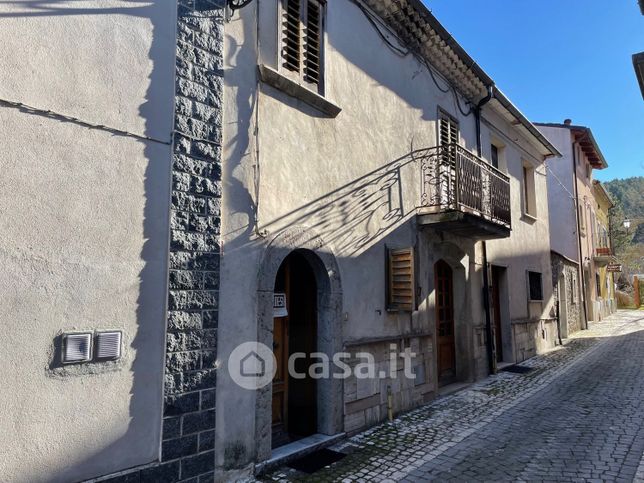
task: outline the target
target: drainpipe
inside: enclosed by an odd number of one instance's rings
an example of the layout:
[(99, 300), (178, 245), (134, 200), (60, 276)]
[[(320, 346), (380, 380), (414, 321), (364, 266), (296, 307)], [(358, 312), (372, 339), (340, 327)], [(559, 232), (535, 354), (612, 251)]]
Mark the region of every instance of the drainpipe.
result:
[(576, 142), (573, 141), (572, 146), (572, 164), (573, 183), (574, 181), (575, 210), (577, 225), (577, 235), (578, 247), (579, 265), (581, 278), (582, 298), (582, 304), (584, 312), (584, 330), (588, 330), (588, 317), (586, 303), (586, 283), (584, 273), (585, 273), (583, 263), (581, 246), (582, 242), (581, 238), (580, 221), (579, 216), (580, 218), (579, 210), (580, 210), (578, 193), (576, 168), (577, 164), (576, 149)]
[[(493, 337), (492, 330), (490, 302), (489, 298), (490, 292), (487, 253), (486, 242), (482, 240), (483, 270), (483, 298), (486, 324), (487, 352), (489, 372), (494, 375), (497, 371), (496, 362), (493, 345), (496, 341)], [(494, 92), (494, 84), (490, 84), (488, 88), (487, 96), (482, 99), (477, 105), (474, 111), (476, 125), (477, 149), (478, 156), (482, 157), (481, 113), (483, 106), (489, 102), (493, 96)]]

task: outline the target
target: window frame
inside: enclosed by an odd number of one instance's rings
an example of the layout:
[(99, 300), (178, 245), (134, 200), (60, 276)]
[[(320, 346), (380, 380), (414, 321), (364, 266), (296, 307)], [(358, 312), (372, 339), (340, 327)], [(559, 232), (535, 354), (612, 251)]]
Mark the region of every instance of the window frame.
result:
[(536, 220), (538, 215), (537, 208), (536, 185), (536, 171), (534, 166), (528, 162), (523, 161), (522, 166), (521, 192), (522, 208), (522, 212), (523, 216), (529, 219)]
[[(543, 279), (543, 273), (535, 270), (531, 270), (527, 269), (526, 272), (527, 290), (528, 302), (544, 302)], [(531, 273), (539, 276), (540, 292), (540, 298), (533, 298), (532, 295)]]
[[(325, 88), (325, 78), (326, 28), (327, 0), (298, 0), (300, 5), (299, 18), (299, 31), (298, 29), (300, 50), (299, 67), (298, 71), (292, 70), (285, 65), (284, 48), (285, 50), (284, 19), (286, 14), (288, 2), (293, 0), (278, 0), (278, 28), (277, 71), (281, 74), (309, 90), (323, 96)], [(309, 3), (317, 3), (320, 7), (319, 60), (319, 78), (317, 83), (307, 80), (306, 67), (307, 60), (306, 47), (306, 33)]]
[[(418, 298), (417, 275), (416, 259), (417, 261), (416, 250), (415, 246), (400, 247), (389, 246), (385, 245), (385, 306), (387, 312), (414, 312), (417, 308)], [(394, 302), (394, 295), (392, 289), (392, 255), (396, 252), (408, 254), (411, 259), (410, 276), (410, 282), (409, 282), (412, 300), (408, 305)]]
[[(436, 143), (437, 146), (442, 146), (441, 129), (441, 124), (444, 119), (456, 127), (456, 140), (450, 140), (449, 144), (453, 144), (460, 145), (461, 138), (460, 123), (457, 117), (456, 117), (451, 114), (445, 109), (440, 106), (439, 105), (437, 111), (436, 136), (437, 134)], [(451, 129), (450, 131), (450, 137), (451, 135)]]

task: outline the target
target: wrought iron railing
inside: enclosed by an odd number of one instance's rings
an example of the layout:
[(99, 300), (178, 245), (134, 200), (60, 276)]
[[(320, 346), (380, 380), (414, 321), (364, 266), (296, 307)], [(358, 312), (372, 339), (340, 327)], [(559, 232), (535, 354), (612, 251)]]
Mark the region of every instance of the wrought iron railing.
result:
[(510, 228), (511, 222), (510, 189), (509, 177), (482, 159), (458, 145), (451, 144), (417, 151), (413, 155), (421, 161), (422, 190), (421, 206), (435, 212), (460, 211), (475, 215)]

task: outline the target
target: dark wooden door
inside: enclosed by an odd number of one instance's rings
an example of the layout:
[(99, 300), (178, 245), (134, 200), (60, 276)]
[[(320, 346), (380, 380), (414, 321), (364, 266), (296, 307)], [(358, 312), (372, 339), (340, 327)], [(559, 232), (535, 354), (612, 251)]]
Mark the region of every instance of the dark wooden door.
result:
[[(286, 317), (275, 317), (273, 328), (273, 349), (277, 365), (272, 385), (272, 447), (275, 448), (317, 432), (317, 391), (316, 380), (308, 375), (309, 366), (315, 362), (310, 355), (317, 351), (317, 287), (314, 273), (305, 256), (296, 251), (290, 254), (281, 265), (277, 275), (274, 291), (278, 293), (285, 293), (287, 313)], [(288, 359), (293, 352), (306, 355), (295, 359), (293, 368), (301, 377), (292, 377), (288, 372)]]
[(494, 266), (492, 269), (492, 274), (491, 301), (494, 327), (496, 360), (498, 362), (503, 362), (503, 342), (501, 322), (500, 297), (499, 282), (500, 284), (500, 270)]
[(454, 314), (453, 279), (452, 269), (447, 263), (441, 260), (435, 264), (436, 321), (438, 376), (439, 385), (442, 385), (454, 382), (456, 374), (455, 361)]
[[(276, 372), (272, 385), (272, 446), (277, 447), (288, 443), (289, 439), (287, 430), (288, 424), (288, 370), (287, 366), (289, 354), (289, 315), (282, 317), (274, 318), (273, 349), (276, 360)], [(288, 257), (281, 266), (276, 279), (275, 292), (286, 293), (287, 313), (291, 314), (288, 305), (290, 301), (290, 266)]]

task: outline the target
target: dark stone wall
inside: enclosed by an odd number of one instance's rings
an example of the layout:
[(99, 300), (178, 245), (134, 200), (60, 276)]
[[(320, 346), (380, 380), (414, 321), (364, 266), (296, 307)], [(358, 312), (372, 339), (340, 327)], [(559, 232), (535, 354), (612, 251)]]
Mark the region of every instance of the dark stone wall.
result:
[(556, 301), (559, 297), (557, 287), (560, 274), (564, 273), (566, 285), (567, 300), (559, 300), (560, 305), (566, 303), (568, 318), (568, 335), (571, 335), (583, 328), (583, 313), (580, 280), (577, 264), (563, 257), (556, 253), (551, 252), (551, 264), (552, 272), (553, 294)]
[(216, 359), (218, 309), (221, 203), (221, 155), (223, 80), (223, 26), (225, 0), (178, 0), (175, 109), (171, 206), (168, 307), (161, 461), (146, 468), (107, 477), (102, 481), (117, 482), (195, 482), (214, 481), (214, 470)]

